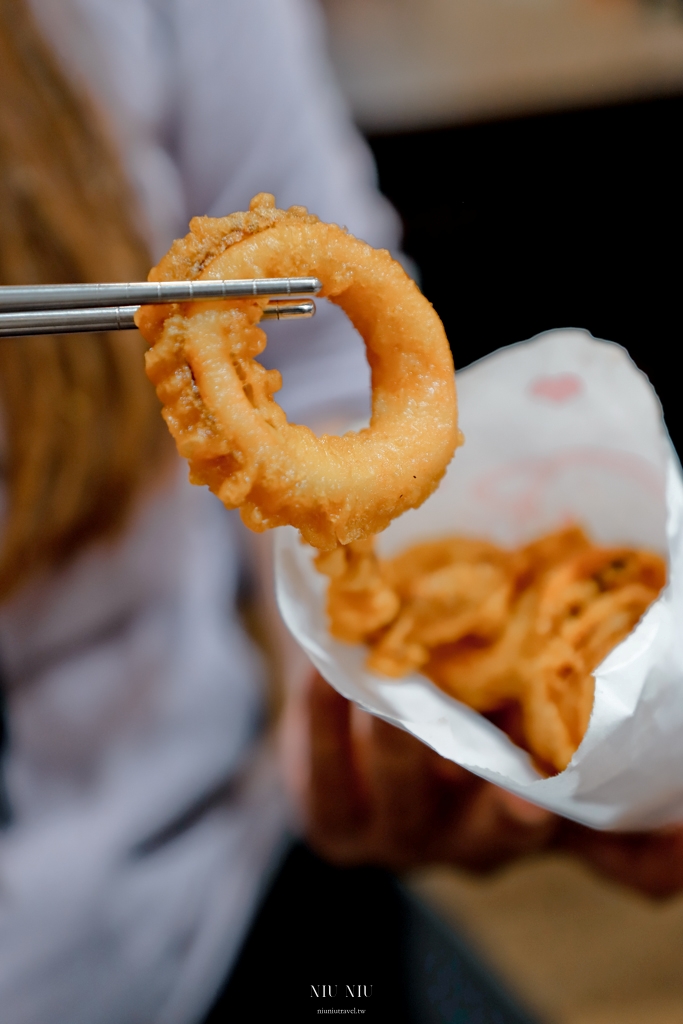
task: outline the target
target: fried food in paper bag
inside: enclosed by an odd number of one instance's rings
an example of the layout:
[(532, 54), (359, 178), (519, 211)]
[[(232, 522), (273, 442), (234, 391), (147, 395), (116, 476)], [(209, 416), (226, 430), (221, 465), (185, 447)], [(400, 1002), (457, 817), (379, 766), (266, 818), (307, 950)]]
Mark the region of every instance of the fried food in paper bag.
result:
[(379, 559), (371, 539), (341, 547), (317, 557), (317, 568), (330, 577), (327, 607), (332, 635), (347, 642), (364, 642), (370, 649), (366, 666), (394, 679), (418, 669), (449, 694), (490, 717), (533, 755), (540, 768), (550, 773), (565, 769), (582, 739), (592, 711), (594, 688), (593, 672), (613, 648), (629, 634), (666, 583), (665, 561), (656, 553), (627, 547), (599, 547), (578, 527), (568, 527), (515, 550), (506, 550), (489, 542), (463, 537), (450, 537), (418, 544), (392, 559)]

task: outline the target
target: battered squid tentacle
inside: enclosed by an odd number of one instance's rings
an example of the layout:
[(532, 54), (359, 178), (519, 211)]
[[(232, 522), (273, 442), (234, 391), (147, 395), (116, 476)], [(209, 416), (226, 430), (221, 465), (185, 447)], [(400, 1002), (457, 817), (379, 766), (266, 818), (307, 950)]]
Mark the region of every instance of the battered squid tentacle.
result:
[(532, 753), (543, 771), (561, 771), (568, 765), (588, 726), (594, 699), (594, 671), (614, 647), (630, 633), (666, 583), (666, 564), (657, 553), (629, 548), (603, 548), (592, 544), (580, 528), (570, 527), (545, 536), (513, 552), (481, 540), (453, 536), (415, 545), (392, 559), (377, 558), (371, 541), (317, 558), (317, 567), (331, 577), (327, 603), (331, 632), (340, 639), (368, 644), (367, 668), (396, 679), (417, 668), (450, 695), (498, 721), (514, 739)]
[(257, 531), (284, 524), (294, 525), (310, 543), (324, 551), (359, 540), (384, 529), (394, 517), (421, 504), (437, 486), (459, 442), (453, 362), (443, 327), (434, 309), (387, 251), (375, 250), (336, 225), (322, 223), (301, 206), (279, 211), (272, 196), (263, 193), (253, 198), (249, 211), (221, 219), (195, 218), (189, 235), (176, 243), (149, 276), (152, 280), (316, 276), (323, 282), (323, 295), (342, 308), (363, 337), (372, 374), (372, 415), (369, 427), (354, 434), (317, 436), (307, 427), (290, 423), (272, 397), (282, 384), (278, 371), (266, 371), (255, 359), (265, 347), (266, 337), (258, 325), (266, 299), (144, 307), (135, 319), (152, 348), (147, 355), (147, 371), (163, 404), (165, 419), (182, 455), (189, 459), (192, 482), (208, 485), (228, 507), (240, 507), (245, 524)]

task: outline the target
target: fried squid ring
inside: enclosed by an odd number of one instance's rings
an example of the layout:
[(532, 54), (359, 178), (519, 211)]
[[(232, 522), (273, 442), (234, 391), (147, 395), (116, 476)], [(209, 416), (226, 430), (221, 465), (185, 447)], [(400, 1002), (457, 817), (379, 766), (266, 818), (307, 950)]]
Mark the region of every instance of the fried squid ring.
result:
[(372, 417), (368, 428), (340, 436), (317, 436), (307, 427), (290, 423), (272, 397), (282, 384), (279, 372), (265, 370), (255, 359), (264, 349), (267, 337), (257, 325), (266, 300), (240, 300), (143, 308), (135, 320), (152, 347), (147, 356), (147, 371), (163, 404), (165, 418), (181, 454), (189, 460), (192, 483), (207, 484), (228, 507), (240, 507), (243, 521), (256, 532), (287, 523), (298, 528), (308, 542), (325, 551), (379, 532), (405, 510), (419, 506), (437, 486), (459, 442), (453, 363), (446, 335), (435, 310), (386, 250), (375, 250), (336, 225), (324, 224), (301, 207), (276, 210), (273, 197), (262, 193), (252, 200), (250, 211), (221, 219), (195, 218), (189, 235), (176, 243), (149, 276), (152, 280), (254, 278), (311, 275), (323, 281), (322, 295), (341, 307), (364, 338), (372, 375)]

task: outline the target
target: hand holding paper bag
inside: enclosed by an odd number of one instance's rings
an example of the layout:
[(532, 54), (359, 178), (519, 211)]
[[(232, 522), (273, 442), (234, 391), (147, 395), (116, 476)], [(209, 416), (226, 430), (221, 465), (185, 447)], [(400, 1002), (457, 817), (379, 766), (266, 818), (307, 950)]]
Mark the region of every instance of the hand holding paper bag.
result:
[(596, 341), (581, 331), (559, 331), (501, 351), (462, 372), (458, 378), (461, 419), (466, 441), (438, 491), (419, 509), (399, 518), (379, 539), (380, 552), (393, 553), (415, 541), (454, 532), (484, 537), (506, 545), (520, 544), (572, 520), (584, 526), (599, 544), (628, 544), (661, 551), (669, 562), (669, 585), (635, 629), (596, 670), (596, 702), (585, 739), (567, 769), (553, 778), (541, 779), (526, 754), (484, 718), (437, 690), (426, 678), (415, 673), (396, 683), (365, 670), (365, 649), (340, 643), (329, 635), (324, 610), (326, 580), (313, 569), (311, 550), (300, 545), (293, 531), (282, 531), (277, 544), (277, 594), (285, 622), (321, 673), (342, 694), (382, 718), (405, 729), (446, 758), (540, 806), (593, 827), (605, 829), (651, 828), (683, 818), (683, 650), (674, 624), (683, 611), (681, 512), (683, 503), (680, 468), (665, 431), (658, 402), (647, 381), (620, 347)]
[(570, 851), (611, 879), (654, 897), (666, 897), (683, 889), (683, 825), (645, 832), (630, 833), (598, 831), (565, 820), (482, 779), (443, 758), (402, 729), (395, 728), (376, 717), (353, 712), (353, 707), (315, 672), (308, 695), (310, 739), (310, 771), (304, 806), (308, 840), (324, 857), (338, 864), (380, 864), (397, 870), (440, 863), (480, 872), (495, 869), (518, 858), (549, 849)]

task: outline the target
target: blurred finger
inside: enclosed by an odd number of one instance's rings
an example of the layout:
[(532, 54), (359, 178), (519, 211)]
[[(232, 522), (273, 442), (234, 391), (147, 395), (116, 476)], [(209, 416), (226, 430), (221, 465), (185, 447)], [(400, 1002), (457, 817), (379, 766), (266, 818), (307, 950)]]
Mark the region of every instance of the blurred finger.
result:
[(434, 751), (430, 751), (432, 770), (436, 777), (447, 783), (461, 786), (466, 785), (475, 778), (471, 772), (454, 762), (440, 756)]
[(683, 826), (662, 830), (655, 833), (621, 834), (599, 832), (568, 823), (563, 829), (560, 846), (577, 854), (600, 872), (615, 881), (636, 889), (652, 897), (662, 898), (683, 890)]
[(410, 734), (379, 719), (374, 719), (372, 726), (372, 738), (370, 768), (373, 806), (379, 842), (384, 846), (394, 848), (397, 860), (409, 859), (415, 847), (424, 845), (433, 819), (438, 797), (430, 750)]
[(558, 827), (558, 818), (550, 812), (532, 805), (487, 782), (474, 790), (467, 806), (459, 811), (450, 839), (450, 858), (457, 863), (475, 870), (488, 870), (524, 855), (539, 851), (549, 845)]
[(309, 788), (309, 815), (311, 827), (320, 837), (332, 838), (354, 833), (364, 821), (367, 811), (367, 805), (355, 762), (350, 722), (351, 705), (316, 673), (312, 680), (309, 694), (311, 759), (311, 770)]
[(554, 820), (555, 816), (547, 809), (531, 803), (508, 791), (500, 789), (497, 793), (498, 800), (501, 811), (509, 820), (524, 826), (533, 826), (545, 824), (550, 820)]

